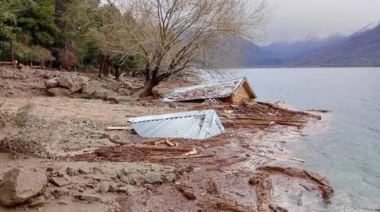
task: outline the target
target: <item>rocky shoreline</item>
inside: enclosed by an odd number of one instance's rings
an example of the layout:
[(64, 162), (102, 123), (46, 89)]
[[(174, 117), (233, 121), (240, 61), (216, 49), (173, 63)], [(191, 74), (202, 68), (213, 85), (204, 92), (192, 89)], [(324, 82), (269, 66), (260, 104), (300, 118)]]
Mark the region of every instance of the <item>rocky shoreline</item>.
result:
[[(40, 211), (202, 211), (308, 211), (327, 203), (334, 191), (324, 178), (313, 172), (295, 168), (302, 160), (287, 155), (285, 135), (292, 131), (300, 134), (305, 125), (318, 121), (318, 116), (303, 112), (295, 112), (269, 103), (254, 103), (237, 107), (176, 103), (164, 103), (158, 99), (144, 99), (136, 100), (125, 93), (133, 93), (134, 85), (138, 84), (138, 80), (116, 82), (110, 79), (97, 79), (89, 75), (79, 74), (94, 90), (107, 93), (107, 98), (88, 98), (68, 93), (62, 96), (46, 97), (45, 81), (57, 77), (79, 75), (75, 73), (66, 73), (36, 70), (7, 70), (0, 77), (3, 86), (0, 97), (2, 114), (13, 120), (24, 105), (31, 105), (21, 126), (16, 122), (6, 122), (0, 130), (1, 151), (0, 156), (0, 174), (3, 178), (0, 189), (12, 187), (14, 192), (24, 188), (26, 178), (17, 176), (31, 175), (46, 176), (32, 184), (34, 192), (22, 200), (13, 193), (3, 192), (0, 196), (0, 203), (8, 198), (15, 202), (1, 205), (17, 205), (10, 208), (2, 207), (0, 211), (22, 211), (26, 208), (33, 208)], [(107, 130), (107, 126), (125, 126), (128, 117), (186, 111), (195, 109), (215, 109), (222, 118), (227, 131), (222, 135), (211, 139), (196, 141), (185, 139), (175, 139), (168, 141), (177, 147), (196, 149), (197, 154), (184, 156), (182, 151), (155, 151), (137, 148), (136, 145), (148, 145), (155, 149), (166, 149), (172, 147), (160, 139), (148, 139), (139, 137), (129, 130)], [(276, 113), (278, 123), (241, 122), (239, 118), (241, 113), (255, 120), (271, 117)], [(276, 167), (276, 161), (284, 161), (293, 168)], [(110, 97), (118, 101), (110, 101)]]

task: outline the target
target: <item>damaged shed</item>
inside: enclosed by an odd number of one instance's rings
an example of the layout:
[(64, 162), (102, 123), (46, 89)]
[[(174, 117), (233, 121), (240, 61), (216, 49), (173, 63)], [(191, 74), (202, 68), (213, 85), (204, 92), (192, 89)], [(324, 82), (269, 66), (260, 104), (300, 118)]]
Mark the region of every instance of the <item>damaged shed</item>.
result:
[(244, 101), (250, 101), (256, 98), (256, 94), (255, 93), (249, 84), (246, 78), (243, 78), (221, 82), (180, 88), (166, 94), (164, 101), (169, 102), (181, 102), (198, 101), (202, 101), (206, 100), (213, 99), (231, 104), (239, 104)]
[(203, 111), (195, 111), (171, 114), (160, 115), (154, 116), (148, 116), (128, 119), (134, 129), (140, 136), (152, 138), (178, 138), (201, 139), (205, 139), (222, 134), (224, 132), (224, 128), (215, 110), (207, 110)]

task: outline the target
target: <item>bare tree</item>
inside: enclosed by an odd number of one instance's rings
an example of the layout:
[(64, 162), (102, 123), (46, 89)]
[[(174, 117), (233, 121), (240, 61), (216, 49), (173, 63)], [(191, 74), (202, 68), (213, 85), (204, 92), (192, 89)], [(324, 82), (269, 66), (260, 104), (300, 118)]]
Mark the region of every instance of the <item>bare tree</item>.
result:
[(108, 4), (112, 6), (113, 10), (107, 10), (109, 13), (104, 13), (101, 26), (91, 33), (99, 42), (103, 51), (116, 54), (121, 53), (127, 57), (132, 55), (142, 57), (145, 62), (146, 87), (139, 96), (147, 96), (152, 94), (152, 89), (162, 81), (188, 70), (200, 68), (213, 69), (218, 66), (217, 59), (223, 48), (223, 41), (229, 38), (242, 38), (252, 40), (257, 39), (262, 31), (267, 15), (267, 4), (262, 0), (108, 0)]

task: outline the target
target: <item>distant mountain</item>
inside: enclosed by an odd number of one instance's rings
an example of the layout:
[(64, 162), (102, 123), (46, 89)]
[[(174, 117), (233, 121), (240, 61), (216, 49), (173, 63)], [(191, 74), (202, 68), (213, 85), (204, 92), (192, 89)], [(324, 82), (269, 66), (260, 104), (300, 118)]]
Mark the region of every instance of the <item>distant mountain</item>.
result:
[(324, 47), (302, 55), (298, 58), (292, 61), (287, 63), (287, 66), (328, 67), (355, 67), (380, 66), (380, 23), (376, 23), (372, 24), (353, 34), (342, 41), (330, 46)]
[(286, 59), (281, 56), (271, 52), (269, 52), (265, 50), (259, 46), (247, 40), (241, 40), (242, 57), (241, 61), (241, 65), (244, 67), (252, 67), (273, 66), (280, 66), (285, 63)]
[(284, 42), (276, 42), (266, 46), (262, 46), (261, 48), (266, 51), (287, 59), (293, 59), (300, 56), (305, 53), (319, 49), (328, 46), (335, 44), (340, 42), (346, 38), (347, 37), (342, 35), (338, 34), (336, 35), (328, 36), (328, 37), (321, 39), (313, 38), (309, 38), (302, 41), (292, 42), (294, 43)]

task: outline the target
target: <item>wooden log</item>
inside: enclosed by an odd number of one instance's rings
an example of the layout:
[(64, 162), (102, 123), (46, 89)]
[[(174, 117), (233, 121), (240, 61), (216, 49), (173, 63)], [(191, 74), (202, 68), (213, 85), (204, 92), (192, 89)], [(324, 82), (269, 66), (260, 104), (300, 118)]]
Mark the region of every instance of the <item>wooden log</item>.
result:
[(110, 126), (106, 127), (106, 130), (132, 130), (132, 127), (122, 126), (117, 126), (115, 127)]
[(262, 120), (248, 120), (232, 119), (234, 120), (230, 120), (233, 124), (238, 125), (255, 125), (268, 126), (274, 123), (275, 124), (289, 126), (302, 127), (305, 125), (302, 123), (288, 122), (284, 121), (280, 121), (274, 122), (276, 121)]
[(303, 162), (302, 163), (307, 161), (302, 159), (291, 157), (287, 157), (286, 159), (295, 161), (299, 162)]
[(129, 146), (136, 149), (144, 150), (157, 151), (169, 151), (186, 152), (190, 152), (194, 150), (194, 148), (176, 147), (164, 147), (160, 146), (144, 145), (132, 145), (134, 146)]
[(200, 155), (195, 155), (179, 156), (155, 156), (149, 157), (149, 159), (156, 160), (162, 160), (179, 159), (189, 159), (204, 158), (208, 158), (213, 157), (216, 155), (206, 154), (198, 154)]

